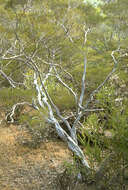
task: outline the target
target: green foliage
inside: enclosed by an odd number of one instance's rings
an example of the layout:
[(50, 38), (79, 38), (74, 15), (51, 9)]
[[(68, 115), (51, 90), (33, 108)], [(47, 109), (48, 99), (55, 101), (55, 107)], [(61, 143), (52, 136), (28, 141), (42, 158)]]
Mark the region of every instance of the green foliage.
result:
[(122, 154), (124, 158), (128, 161), (127, 159), (128, 157), (128, 129), (127, 131), (128, 127), (128, 101), (123, 103), (125, 103), (125, 106), (123, 106), (123, 111), (117, 110), (117, 109), (113, 111), (113, 112), (111, 116), (111, 120), (112, 126), (114, 130), (114, 137), (112, 143), (116, 151)]
[[(0, 76), (0, 106), (11, 107), (16, 103), (26, 101), (31, 102), (32, 98), (36, 96), (35, 90), (33, 88), (33, 71), (30, 66), (29, 70), (26, 66), (26, 61), (31, 64), (30, 60), (26, 59), (26, 56), (32, 57), (33, 61), (38, 66), (43, 78), (49, 69), (49, 63), (53, 62), (57, 64), (56, 68), (62, 79), (74, 89), (79, 95), (81, 88), (81, 79), (83, 72), (83, 67), (84, 53), (86, 52), (87, 58), (86, 91), (84, 101), (89, 97), (90, 93), (98, 87), (113, 68), (113, 61), (111, 55), (112, 51), (120, 47), (120, 52), (115, 54), (117, 62), (119, 62), (117, 76), (117, 80), (116, 77), (104, 86), (94, 98), (94, 100), (90, 105), (95, 108), (103, 108), (104, 110), (100, 112), (92, 113), (88, 114), (86, 119), (81, 121), (84, 127), (80, 129), (79, 140), (83, 147), (84, 152), (88, 157), (93, 168), (106, 156), (109, 151), (117, 152), (127, 159), (128, 155), (128, 119), (128, 104), (127, 100), (128, 96), (127, 90), (128, 82), (128, 73), (127, 64), (128, 58), (127, 54), (128, 50), (128, 31), (127, 33), (128, 17), (127, 0), (122, 0), (110, 1), (101, 5), (96, 7), (91, 4), (82, 2), (82, 0), (73, 0), (69, 1), (65, 0), (36, 0), (32, 1), (22, 0), (8, 0), (6, 1), (0, 1), (0, 27), (1, 47), (0, 54), (8, 57), (23, 54), (19, 59), (15, 59), (6, 60), (0, 59), (1, 69), (16, 82), (23, 82), (29, 89), (23, 89), (19, 86), (17, 89), (6, 88), (10, 86), (7, 80)], [(65, 88), (55, 79), (49, 79), (46, 83), (47, 89), (53, 101), (61, 111), (73, 110), (76, 104), (74, 98), (69, 91)], [(27, 122), (31, 129), (38, 129), (40, 131), (45, 126), (44, 117), (47, 116), (47, 110), (40, 109), (40, 112), (28, 113), (23, 113), (18, 120), (22, 124)], [(71, 73), (74, 79), (70, 81), (66, 79), (64, 69)], [(77, 165), (67, 166), (70, 175), (72, 171), (77, 173)], [(84, 43), (85, 31), (90, 28), (89, 34), (88, 32), (86, 46)], [(111, 135), (106, 135), (106, 129)], [(53, 60), (53, 52), (56, 53)]]
[[(11, 63), (7, 68), (5, 73), (8, 77), (11, 76), (11, 79), (15, 81), (13, 82), (19, 82), (23, 83), (24, 79), (23, 72), (25, 72), (25, 66), (23, 66), (16, 61), (14, 61), (12, 65)], [(10, 87), (10, 85), (7, 79), (6, 80), (3, 76), (1, 77), (0, 75), (0, 79), (1, 83), (0, 86), (3, 87), (3, 86), (6, 87)], [(6, 65), (7, 63), (2, 64), (6, 67)]]
[(83, 126), (85, 127), (81, 128), (81, 135), (79, 135), (79, 139), (81, 144), (83, 145), (85, 152), (86, 155), (88, 156), (92, 166), (94, 167), (94, 162), (100, 162), (101, 160), (101, 155), (103, 142), (102, 135), (102, 126), (100, 126), (98, 115), (94, 113), (95, 114), (91, 114), (83, 124)]
[(28, 107), (26, 106), (23, 107), (27, 109), (28, 110), (22, 109), (22, 114), (17, 118), (17, 122), (21, 125), (25, 127), (25, 131), (27, 132), (27, 136), (25, 138), (23, 137), (19, 138), (19, 143), (23, 145), (21, 146), (26, 146), (30, 148), (38, 148), (40, 144), (44, 138), (46, 134), (46, 127), (45, 118), (47, 115), (47, 111), (44, 111), (44, 109), (41, 113), (41, 110), (39, 111), (31, 109), (28, 109)]
[(31, 131), (33, 131), (31, 130), (37, 131), (41, 133), (44, 131), (45, 125), (45, 117), (47, 117), (47, 110), (41, 110), (43, 111), (39, 110), (41, 111), (34, 110), (33, 113), (31, 110), (28, 112), (23, 111), (25, 112), (21, 114), (18, 120), (18, 122), (21, 124), (26, 124), (29, 128)]
[(65, 162), (64, 161), (64, 166), (66, 169), (66, 173), (71, 176), (72, 175), (77, 175), (79, 171), (79, 170), (76, 165), (76, 164), (75, 160), (73, 163)]
[(111, 87), (108, 85), (104, 86), (103, 87), (98, 93), (96, 96), (98, 103), (99, 101), (99, 106), (100, 106), (106, 110), (104, 111), (108, 110), (112, 110), (114, 105), (115, 105), (114, 99), (115, 97), (114, 92), (115, 94), (115, 90), (114, 87), (111, 86)]
[[(119, 87), (118, 85), (117, 87), (117, 80), (114, 84), (114, 81), (110, 87), (110, 84), (109, 84), (102, 88), (96, 96), (96, 106), (100, 108), (104, 109), (104, 111), (96, 113), (92, 113), (88, 115), (87, 119), (83, 122), (83, 127), (81, 128), (81, 132), (79, 136), (79, 140), (82, 145), (83, 145), (85, 152), (85, 153), (89, 158), (91, 165), (95, 168), (96, 163), (101, 163), (102, 159), (104, 159), (104, 155), (110, 151), (111, 151), (117, 152), (115, 153), (123, 155), (119, 158), (119, 160), (123, 158), (123, 159), (127, 160), (128, 154), (128, 141), (127, 143), (128, 135), (127, 131), (128, 125), (128, 103), (127, 99), (124, 94), (121, 99), (120, 93), (119, 92), (117, 97), (117, 91)], [(121, 79), (119, 79), (118, 84), (122, 84)]]
[(32, 99), (35, 95), (35, 91), (32, 89), (26, 89), (26, 90), (19, 88), (21, 89), (15, 88), (17, 89), (7, 88), (3, 88), (1, 89), (0, 98), (0, 102), (1, 106), (8, 107), (10, 107), (19, 102), (27, 101), (31, 103), (32, 101)]
[[(102, 63), (98, 62), (97, 57), (95, 58), (93, 57), (94, 59), (92, 63), (89, 61), (91, 61), (89, 58), (87, 65), (87, 69), (85, 85), (86, 90), (84, 91), (86, 91), (85, 96), (86, 98), (89, 97), (90, 93), (98, 87), (101, 83), (102, 82), (103, 82), (109, 73), (112, 69), (112, 67), (109, 63), (109, 65), (105, 65), (102, 61)], [(78, 65), (73, 68), (71, 72), (73, 76), (79, 91), (80, 93), (81, 89), (81, 80), (83, 73), (83, 65), (84, 67), (83, 63), (82, 63)], [(99, 58), (101, 61), (100, 55)]]
[(50, 96), (51, 96), (53, 101), (57, 106), (60, 110), (64, 110), (73, 109), (75, 106), (75, 101), (74, 96), (70, 93), (69, 92), (65, 87), (61, 86), (58, 83), (58, 87), (57, 85), (55, 86), (53, 85), (52, 87), (50, 84), (49, 92)]

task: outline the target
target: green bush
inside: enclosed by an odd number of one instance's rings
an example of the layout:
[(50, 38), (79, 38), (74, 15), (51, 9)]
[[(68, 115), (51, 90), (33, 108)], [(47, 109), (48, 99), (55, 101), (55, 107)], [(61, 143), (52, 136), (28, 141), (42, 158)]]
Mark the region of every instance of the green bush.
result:
[(75, 107), (75, 101), (74, 97), (66, 88), (59, 86), (56, 85), (55, 87), (51, 85), (49, 89), (49, 93), (52, 98), (52, 99), (55, 104), (60, 110), (64, 110), (67, 109), (65, 110), (71, 109)]
[(90, 114), (87, 119), (83, 124), (84, 127), (81, 128), (81, 130), (80, 134), (78, 138), (84, 149), (85, 154), (89, 157), (90, 164), (94, 167), (94, 162), (100, 162), (101, 160), (102, 146), (104, 142), (103, 143), (102, 134), (102, 126), (100, 125), (98, 115), (94, 113), (95, 114)]
[(27, 102), (27, 101), (31, 103), (32, 101), (32, 99), (35, 95), (35, 90), (33, 89), (23, 89), (19, 88), (21, 89), (15, 88), (16, 89), (12, 88), (2, 88), (0, 94), (0, 102), (1, 106), (10, 107), (19, 102), (23, 102), (23, 101)]

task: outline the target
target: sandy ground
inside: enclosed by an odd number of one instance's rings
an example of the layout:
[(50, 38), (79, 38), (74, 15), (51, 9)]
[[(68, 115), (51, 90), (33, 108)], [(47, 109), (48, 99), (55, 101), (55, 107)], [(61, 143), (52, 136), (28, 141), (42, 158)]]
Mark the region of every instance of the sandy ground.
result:
[(72, 157), (71, 153), (65, 144), (59, 140), (48, 140), (42, 141), (38, 147), (34, 148), (28, 146), (24, 143), (24, 139), (31, 140), (31, 135), (20, 126), (16, 125), (6, 125), (0, 122), (0, 190), (52, 190), (57, 189), (55, 182), (56, 175), (63, 171), (63, 166), (62, 166), (65, 161), (71, 161)]

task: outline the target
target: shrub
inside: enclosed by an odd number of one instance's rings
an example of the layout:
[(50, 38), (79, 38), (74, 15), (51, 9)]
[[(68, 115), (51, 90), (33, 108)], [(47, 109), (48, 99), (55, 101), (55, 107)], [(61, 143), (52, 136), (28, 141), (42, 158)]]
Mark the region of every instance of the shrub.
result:
[(51, 85), (49, 89), (49, 93), (52, 98), (53, 101), (57, 106), (60, 110), (64, 110), (67, 109), (65, 110), (71, 109), (75, 107), (75, 101), (74, 97), (66, 88), (59, 86), (54, 87), (54, 86)]
[(15, 88), (16, 89), (12, 88), (14, 89), (10, 88), (2, 88), (0, 91), (1, 91), (0, 94), (0, 103), (1, 105), (7, 107), (5, 106), (9, 107), (13, 106), (16, 103), (25, 101), (26, 103), (27, 101), (31, 103), (32, 99), (35, 95), (35, 93), (34, 89), (23, 89), (19, 88), (21, 89)]

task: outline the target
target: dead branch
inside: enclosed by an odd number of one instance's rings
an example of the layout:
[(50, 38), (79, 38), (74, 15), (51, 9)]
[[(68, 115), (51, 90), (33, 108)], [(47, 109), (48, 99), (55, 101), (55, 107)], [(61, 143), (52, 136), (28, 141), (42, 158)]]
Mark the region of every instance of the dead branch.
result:
[(0, 69), (0, 74), (6, 79), (13, 88), (17, 88), (16, 87), (14, 83), (16, 83), (9, 77), (1, 70)]
[(84, 113), (87, 109), (89, 105), (93, 100), (94, 99), (94, 95), (99, 92), (100, 89), (105, 85), (112, 75), (116, 70), (118, 62), (117, 61), (114, 55), (114, 53), (119, 51), (119, 47), (117, 50), (112, 51), (111, 55), (114, 62), (114, 66), (112, 70), (107, 76), (103, 82), (96, 88), (98, 89), (96, 89), (91, 93), (89, 98), (86, 103), (82, 108), (82, 105), (79, 113), (78, 116), (74, 122), (73, 127), (74, 125), (74, 129), (78, 123), (83, 115), (84, 115)]
[[(55, 117), (51, 106), (48, 102), (47, 96), (46, 95), (44, 91), (43, 93), (42, 86), (39, 86), (37, 78), (38, 76), (35, 72), (34, 77), (34, 83), (36, 87), (37, 91), (37, 92), (42, 94), (42, 100), (45, 106), (47, 106), (47, 107), (49, 111), (49, 116), (48, 121), (53, 124), (54, 124), (55, 127), (58, 134), (60, 138), (64, 140), (68, 145), (69, 149), (73, 151), (75, 154), (76, 155), (81, 159), (82, 163), (85, 167), (88, 172), (89, 172), (89, 168), (90, 168), (88, 163), (84, 156), (83, 152), (78, 145), (74, 140), (72, 136), (70, 136), (66, 133), (67, 132), (63, 130), (58, 121)], [(65, 123), (65, 118), (61, 118), (63, 117), (60, 115), (59, 115), (62, 120), (64, 120)], [(41, 81), (43, 85), (45, 84)], [(66, 120), (66, 124), (68, 123)], [(70, 131), (70, 128), (69, 129)]]
[(14, 123), (14, 115), (16, 111), (16, 108), (22, 105), (26, 105), (25, 104), (35, 109), (39, 109), (38, 108), (36, 105), (28, 103), (29, 102), (22, 102), (14, 104), (11, 110), (11, 112), (9, 112), (6, 116), (6, 121), (9, 123)]

